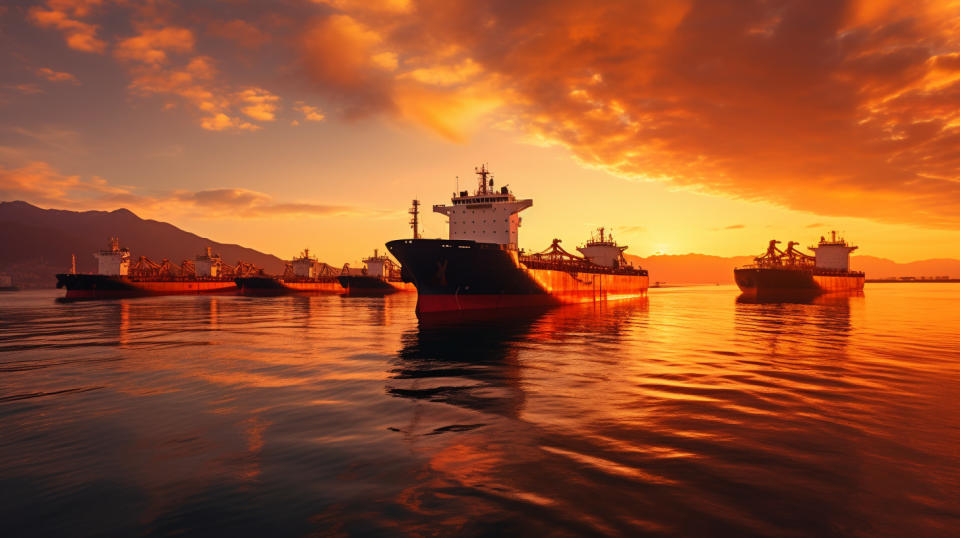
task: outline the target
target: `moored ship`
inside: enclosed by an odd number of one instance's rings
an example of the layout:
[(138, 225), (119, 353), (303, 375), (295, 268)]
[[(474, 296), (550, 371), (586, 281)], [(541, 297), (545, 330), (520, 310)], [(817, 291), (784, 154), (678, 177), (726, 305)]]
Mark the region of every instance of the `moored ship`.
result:
[(809, 247), (815, 254), (811, 256), (796, 249), (798, 242), (790, 241), (785, 252), (778, 248), (779, 241), (771, 240), (766, 251), (763, 255), (756, 257), (753, 265), (737, 268), (733, 272), (738, 286), (745, 294), (756, 295), (769, 295), (818, 294), (832, 292), (861, 292), (864, 286), (865, 276), (863, 272), (849, 270), (849, 254), (858, 247), (850, 245), (834, 231), (829, 238), (821, 237), (818, 245)]
[(13, 284), (12, 277), (4, 273), (0, 273), (0, 291), (17, 291), (20, 289)]
[(373, 256), (362, 260), (364, 264), (364, 268), (360, 274), (343, 274), (337, 277), (340, 284), (344, 289), (346, 294), (352, 296), (379, 296), (404, 291), (417, 291), (413, 284), (402, 280), (401, 268), (386, 255), (380, 255), (376, 249)]
[(185, 260), (178, 266), (165, 259), (158, 263), (142, 256), (132, 263), (130, 249), (120, 247), (118, 237), (112, 237), (107, 248), (94, 254), (98, 261), (98, 272), (94, 274), (76, 273), (75, 264), (70, 273), (57, 274), (57, 288), (66, 288), (65, 299), (89, 299), (116, 298), (157, 295), (220, 293), (237, 291), (234, 281), (235, 275), (256, 272), (257, 268), (248, 263), (240, 262), (235, 266), (228, 265), (208, 247), (205, 253), (197, 256), (193, 261)]
[(287, 263), (283, 274), (278, 276), (263, 274), (263, 273), (239, 276), (235, 280), (240, 292), (245, 295), (279, 295), (293, 293), (342, 293), (342, 287), (337, 279), (340, 272), (328, 264), (320, 262), (314, 257), (310, 255), (309, 249), (305, 249), (302, 253)]
[(494, 190), (494, 182), (485, 166), (475, 170), (479, 178), (478, 189), (471, 195), (467, 190), (453, 194), (451, 205), (434, 205), (433, 210), (449, 217), (449, 239), (419, 239), (415, 229), (415, 238), (387, 242), (388, 249), (401, 264), (405, 280), (412, 282), (418, 291), (417, 315), (440, 312), (529, 307), (632, 298), (645, 296), (648, 286), (647, 271), (627, 263), (623, 255), (625, 249), (603, 233), (578, 249), (583, 256), (571, 254), (562, 248), (557, 238), (548, 249), (537, 253), (527, 254), (518, 250), (519, 212), (533, 205), (531, 199), (517, 199), (506, 186)]

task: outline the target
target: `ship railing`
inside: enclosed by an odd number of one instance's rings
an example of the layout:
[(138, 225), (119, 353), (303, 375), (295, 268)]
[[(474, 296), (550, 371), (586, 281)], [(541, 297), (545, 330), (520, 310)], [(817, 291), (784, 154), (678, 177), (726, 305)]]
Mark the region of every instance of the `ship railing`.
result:
[(552, 260), (534, 257), (520, 257), (520, 262), (529, 269), (545, 269), (572, 272), (598, 273), (642, 276), (647, 274), (647, 270), (631, 267), (609, 267), (598, 265), (583, 261), (561, 260)]
[(833, 270), (816, 267), (814, 264), (768, 264), (751, 264), (737, 267), (737, 269), (762, 269), (785, 270), (793, 270), (816, 271), (821, 275), (832, 276), (830, 275), (843, 276), (863, 276), (866, 274), (862, 271), (849, 270), (845, 271), (841, 270)]

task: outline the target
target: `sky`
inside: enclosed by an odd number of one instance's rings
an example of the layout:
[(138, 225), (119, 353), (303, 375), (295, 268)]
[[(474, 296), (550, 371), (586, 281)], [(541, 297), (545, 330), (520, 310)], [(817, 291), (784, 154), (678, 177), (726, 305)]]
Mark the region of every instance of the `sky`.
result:
[(221, 242), (238, 243), (288, 259), (307, 246), (329, 264), (355, 263), (389, 240), (410, 236), (407, 211), (413, 198), (422, 200), (425, 237), (446, 236), (445, 218), (429, 208), (448, 201), (454, 190), (475, 187), (474, 167), (486, 163), (498, 184), (535, 203), (521, 215), (520, 247), (540, 251), (556, 237), (572, 248), (603, 225), (635, 255), (700, 253), (726, 256), (758, 254), (772, 237), (809, 244), (836, 228), (864, 254), (902, 261), (960, 256), (960, 1), (630, 1), (288, 0), (144, 0), (12, 0), (0, 5), (0, 200), (24, 200), (44, 208), (110, 210), (122, 207)]

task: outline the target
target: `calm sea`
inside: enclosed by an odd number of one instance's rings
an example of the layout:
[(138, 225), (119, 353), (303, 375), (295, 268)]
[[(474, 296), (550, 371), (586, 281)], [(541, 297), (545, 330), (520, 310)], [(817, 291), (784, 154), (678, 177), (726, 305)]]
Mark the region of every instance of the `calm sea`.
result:
[(377, 535), (578, 535), (957, 536), (960, 523), (960, 284), (869, 284), (864, 296), (823, 299), (811, 304), (754, 304), (738, 301), (734, 287), (653, 289), (647, 299), (592, 307), (567, 307), (504, 319), (419, 325), (412, 294), (375, 299), (334, 297), (167, 297), (97, 302), (57, 303), (55, 291), (0, 294), (0, 534), (7, 536), (221, 535), (228, 536)]

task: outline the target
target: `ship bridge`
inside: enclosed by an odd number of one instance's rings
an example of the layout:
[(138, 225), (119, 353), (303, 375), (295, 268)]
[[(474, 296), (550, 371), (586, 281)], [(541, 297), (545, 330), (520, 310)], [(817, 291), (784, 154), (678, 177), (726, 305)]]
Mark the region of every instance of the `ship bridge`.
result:
[(491, 243), (503, 245), (512, 250), (517, 250), (518, 240), (518, 229), (521, 223), (519, 212), (533, 205), (532, 199), (519, 200), (503, 185), (499, 190), (495, 190), (493, 177), (485, 165), (475, 169), (478, 179), (478, 187), (472, 195), (467, 191), (456, 192), (451, 199), (451, 205), (434, 205), (432, 211), (446, 215), (449, 219), (449, 240), (471, 240), (482, 243)]
[(836, 271), (849, 271), (849, 259), (850, 253), (859, 247), (850, 245), (841, 237), (838, 237), (836, 231), (832, 231), (829, 239), (821, 236), (820, 241), (817, 246), (812, 246), (808, 248), (815, 252), (815, 263), (817, 268)]

